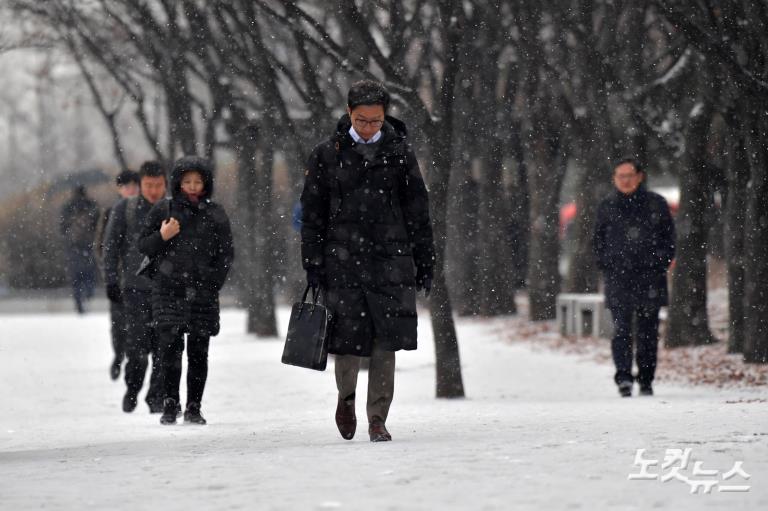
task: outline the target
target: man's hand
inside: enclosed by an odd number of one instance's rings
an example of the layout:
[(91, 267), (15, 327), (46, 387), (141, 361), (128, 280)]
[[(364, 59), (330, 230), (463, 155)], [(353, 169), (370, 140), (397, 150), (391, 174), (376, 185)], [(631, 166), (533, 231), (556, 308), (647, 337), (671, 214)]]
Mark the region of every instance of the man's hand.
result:
[(417, 269), (416, 280), (416, 286), (417, 292), (423, 289), (425, 292), (425, 297), (429, 297), (432, 287), (433, 272), (431, 267), (420, 267)]
[(306, 270), (307, 276), (307, 282), (310, 287), (315, 288), (324, 287), (326, 283), (326, 278), (325, 274), (324, 269), (320, 268), (311, 268)]
[(161, 236), (164, 241), (167, 241), (177, 235), (180, 231), (180, 225), (178, 221), (174, 218), (170, 218), (169, 220), (164, 220), (161, 225), (160, 232)]
[(109, 300), (114, 303), (122, 303), (122, 293), (120, 288), (118, 284), (108, 284), (106, 288), (106, 293)]

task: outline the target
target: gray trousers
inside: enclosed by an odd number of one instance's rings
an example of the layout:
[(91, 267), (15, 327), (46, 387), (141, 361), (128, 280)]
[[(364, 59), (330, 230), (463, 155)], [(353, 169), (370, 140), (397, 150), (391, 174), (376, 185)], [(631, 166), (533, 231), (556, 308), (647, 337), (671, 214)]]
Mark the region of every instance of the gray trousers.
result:
[[(369, 423), (375, 415), (386, 421), (393, 397), (394, 387), (395, 361), (395, 352), (381, 350), (374, 344), (368, 372), (367, 414)], [(340, 399), (348, 401), (354, 398), (356, 390), (358, 375), (360, 369), (361, 357), (350, 355), (336, 355), (335, 360), (335, 376)]]

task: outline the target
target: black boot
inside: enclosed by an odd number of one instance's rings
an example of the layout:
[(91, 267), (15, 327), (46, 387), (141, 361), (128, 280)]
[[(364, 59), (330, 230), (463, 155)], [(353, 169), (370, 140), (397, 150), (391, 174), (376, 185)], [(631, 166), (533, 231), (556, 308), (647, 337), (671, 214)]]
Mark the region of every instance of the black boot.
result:
[(177, 413), (177, 404), (175, 400), (171, 398), (166, 398), (163, 403), (163, 413), (160, 419), (160, 423), (164, 425), (171, 425), (176, 423)]
[(191, 402), (187, 404), (186, 409), (184, 413), (184, 423), (189, 424), (205, 425), (207, 422), (201, 414), (200, 403)]
[(158, 398), (153, 399), (147, 399), (147, 404), (149, 408), (150, 414), (164, 413), (164, 405), (162, 400)]
[(623, 381), (618, 383), (618, 390), (621, 397), (631, 397), (632, 393), (632, 385), (633, 387), (632, 381)]
[(129, 390), (128, 390), (124, 396), (122, 404), (123, 411), (127, 413), (133, 412), (137, 405), (137, 395)]
[(113, 380), (118, 380), (121, 370), (122, 358), (116, 356), (110, 366), (110, 378)]

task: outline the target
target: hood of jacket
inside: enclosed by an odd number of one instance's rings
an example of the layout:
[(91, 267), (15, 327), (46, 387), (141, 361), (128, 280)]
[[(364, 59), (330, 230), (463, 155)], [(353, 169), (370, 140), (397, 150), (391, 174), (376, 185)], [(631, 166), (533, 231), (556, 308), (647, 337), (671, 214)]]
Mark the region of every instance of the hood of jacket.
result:
[(196, 171), (200, 173), (204, 184), (204, 198), (208, 199), (212, 198), (214, 190), (214, 174), (213, 167), (207, 159), (196, 156), (187, 156), (179, 159), (174, 163), (171, 173), (170, 182), (171, 194), (173, 198), (182, 198), (181, 183), (183, 174), (188, 171)]

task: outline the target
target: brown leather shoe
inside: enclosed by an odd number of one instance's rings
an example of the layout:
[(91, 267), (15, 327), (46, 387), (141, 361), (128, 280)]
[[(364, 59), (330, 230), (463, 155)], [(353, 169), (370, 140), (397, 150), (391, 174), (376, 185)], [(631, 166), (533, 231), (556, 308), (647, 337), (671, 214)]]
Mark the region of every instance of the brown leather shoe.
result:
[(339, 397), (335, 417), (336, 424), (341, 435), (345, 440), (350, 440), (354, 437), (356, 429), (356, 420), (354, 399), (346, 401), (340, 398)]
[(369, 424), (369, 430), (368, 430), (371, 442), (391, 441), (392, 437), (386, 429), (384, 420), (377, 416), (374, 416)]

